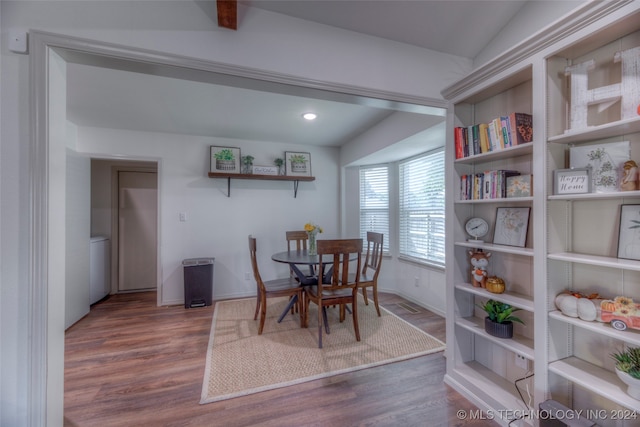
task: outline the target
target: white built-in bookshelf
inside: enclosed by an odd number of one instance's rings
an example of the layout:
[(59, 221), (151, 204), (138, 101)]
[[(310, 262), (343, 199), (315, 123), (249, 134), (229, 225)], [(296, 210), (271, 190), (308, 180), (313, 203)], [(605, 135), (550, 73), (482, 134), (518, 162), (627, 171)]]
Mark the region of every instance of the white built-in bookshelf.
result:
[[(581, 123), (571, 111), (571, 75), (566, 68), (593, 59), (596, 65), (588, 73), (589, 89), (607, 86), (614, 93), (620, 80), (621, 66), (616, 53), (640, 47), (640, 2), (625, 2), (589, 3), (532, 38), (443, 91), (451, 106), (448, 117), (447, 170), (446, 240), (447, 318), (447, 373), (444, 380), (483, 409), (496, 416), (537, 410), (542, 402), (551, 398), (573, 409), (612, 414), (637, 413), (637, 418), (624, 420), (602, 419), (593, 420), (603, 427), (640, 425), (640, 401), (629, 396), (623, 383), (617, 378), (611, 353), (626, 346), (640, 346), (640, 330), (619, 331), (604, 323), (565, 316), (555, 307), (556, 295), (569, 289), (587, 294), (597, 293), (606, 299), (624, 295), (640, 302), (640, 260), (617, 258), (621, 204), (640, 204), (640, 191), (554, 195), (554, 170), (568, 168), (570, 147), (629, 140), (632, 158), (640, 164), (640, 110), (637, 117), (623, 117), (617, 104), (588, 107)], [(455, 127), (470, 127), (514, 112), (527, 113), (533, 116), (533, 142), (456, 158)], [(526, 197), (464, 200), (460, 177), (502, 168), (532, 175), (532, 194)], [(492, 240), (498, 207), (526, 207), (531, 211), (525, 247), (497, 245)], [(477, 306), (489, 299), (499, 300), (520, 309), (517, 313), (526, 325), (514, 324), (514, 339), (503, 339), (488, 335), (484, 329), (484, 312)], [(469, 251), (478, 249), (491, 253), (488, 272), (506, 280), (506, 291), (499, 295), (471, 285)], [(481, 217), (489, 223), (491, 229), (481, 244), (468, 240), (464, 223), (471, 217)], [(538, 425), (540, 420), (507, 418), (495, 420), (506, 426)]]

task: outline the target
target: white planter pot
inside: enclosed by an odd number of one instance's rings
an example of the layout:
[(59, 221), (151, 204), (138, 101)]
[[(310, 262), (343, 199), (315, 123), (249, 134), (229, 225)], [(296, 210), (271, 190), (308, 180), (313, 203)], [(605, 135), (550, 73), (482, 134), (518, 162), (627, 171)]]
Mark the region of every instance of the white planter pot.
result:
[(640, 400), (640, 379), (634, 378), (628, 374), (617, 369), (616, 368), (616, 373), (619, 378), (627, 385), (627, 394), (635, 399)]

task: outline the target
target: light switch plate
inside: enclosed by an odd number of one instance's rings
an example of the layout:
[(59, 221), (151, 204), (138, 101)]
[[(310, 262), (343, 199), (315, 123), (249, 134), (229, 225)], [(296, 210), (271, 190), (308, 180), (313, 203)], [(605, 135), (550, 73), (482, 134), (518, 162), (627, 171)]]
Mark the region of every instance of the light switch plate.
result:
[(9, 50), (15, 53), (27, 53), (27, 44), (28, 34), (26, 31), (14, 30), (9, 31)]

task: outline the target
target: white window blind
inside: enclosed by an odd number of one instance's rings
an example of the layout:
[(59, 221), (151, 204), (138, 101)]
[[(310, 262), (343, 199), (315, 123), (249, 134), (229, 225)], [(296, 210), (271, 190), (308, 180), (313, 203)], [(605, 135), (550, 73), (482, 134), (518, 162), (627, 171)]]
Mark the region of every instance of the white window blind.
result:
[(445, 203), (444, 150), (437, 150), (422, 156), (405, 161), (399, 163), (399, 176), (400, 190), (399, 194), (400, 242), (399, 252), (401, 256), (412, 258), (443, 266), (445, 261), (445, 230), (444, 217)]
[(364, 242), (366, 242), (367, 231), (377, 232), (384, 234), (383, 247), (383, 252), (389, 252), (389, 246), (389, 170), (388, 166), (377, 166), (360, 169), (360, 235)]

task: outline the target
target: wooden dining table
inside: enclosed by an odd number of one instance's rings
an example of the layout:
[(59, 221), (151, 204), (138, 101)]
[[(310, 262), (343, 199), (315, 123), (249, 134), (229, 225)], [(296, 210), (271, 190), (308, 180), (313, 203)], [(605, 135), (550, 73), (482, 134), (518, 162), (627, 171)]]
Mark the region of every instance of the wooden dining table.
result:
[[(289, 264), (290, 268), (296, 275), (301, 286), (317, 285), (318, 278), (315, 274), (316, 268), (320, 261), (320, 255), (308, 255), (308, 250), (291, 250), (276, 253), (272, 255), (272, 260), (277, 262)], [(294, 296), (291, 300), (278, 319), (278, 324), (282, 321), (291, 308), (298, 300), (297, 296)], [(305, 274), (300, 268), (299, 266), (309, 266), (309, 274)], [(328, 256), (324, 256), (323, 263), (333, 262)]]
[[(316, 273), (320, 260), (320, 256), (316, 254), (311, 256), (306, 249), (302, 250), (291, 250), (276, 253), (272, 255), (272, 260), (277, 262), (289, 264), (299, 280), (301, 286), (306, 286), (317, 285), (318, 281), (318, 277)], [(294, 296), (289, 303), (278, 319), (278, 324), (283, 320), (287, 313), (297, 301), (297, 296)], [(322, 257), (323, 265), (333, 265), (333, 255), (327, 254)], [(332, 266), (322, 276), (329, 279), (332, 272)], [(299, 266), (309, 266), (309, 274), (304, 273)]]

